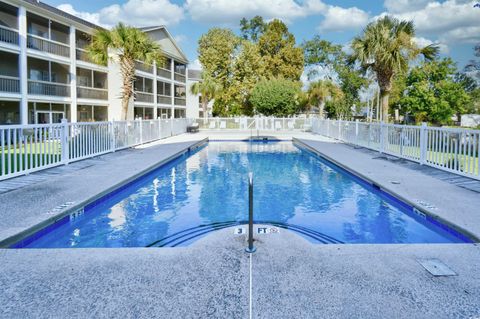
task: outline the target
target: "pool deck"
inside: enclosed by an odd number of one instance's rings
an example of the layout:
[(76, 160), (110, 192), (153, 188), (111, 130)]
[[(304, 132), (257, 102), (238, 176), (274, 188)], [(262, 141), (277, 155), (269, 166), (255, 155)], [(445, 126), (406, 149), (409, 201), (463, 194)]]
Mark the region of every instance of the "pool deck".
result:
[[(7, 318), (197, 318), (201, 317), (224, 318), (292, 318), (480, 318), (480, 248), (479, 244), (405, 245), (326, 245), (312, 244), (294, 233), (281, 229), (279, 234), (256, 235), (257, 253), (245, 254), (245, 237), (234, 235), (232, 228), (215, 232), (185, 248), (65, 249), (0, 249), (0, 318)], [(182, 135), (130, 150), (122, 151), (0, 183), (0, 240), (47, 220), (138, 175), (147, 168), (153, 169), (160, 162), (178, 154), (208, 136), (212, 139), (239, 140), (251, 134), (204, 132), (198, 134)], [(418, 205), (428, 205), (424, 208), (480, 237), (480, 194), (391, 161), (379, 158), (377, 153), (361, 150), (319, 136), (297, 132), (294, 136), (328, 157)], [(420, 260), (436, 259), (448, 266), (457, 275), (435, 277), (423, 268)], [(269, 134), (291, 140), (292, 135)], [(59, 207), (66, 202), (74, 202), (68, 207)]]

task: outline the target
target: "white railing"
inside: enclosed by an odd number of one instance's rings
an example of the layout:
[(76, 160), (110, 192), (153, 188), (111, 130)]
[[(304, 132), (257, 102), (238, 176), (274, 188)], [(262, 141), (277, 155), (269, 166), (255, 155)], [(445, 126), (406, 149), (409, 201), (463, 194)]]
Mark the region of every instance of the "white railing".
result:
[(13, 77), (0, 75), (0, 92), (15, 93), (19, 93), (20, 91), (20, 81), (18, 77)]
[(154, 93), (144, 92), (135, 91), (135, 101), (142, 102), (150, 103), (154, 103)]
[(70, 85), (68, 84), (52, 82), (44, 81), (28, 80), (28, 94), (39, 95), (57, 96), (64, 97), (70, 97)]
[(18, 31), (14, 29), (3, 26), (0, 26), (0, 42), (3, 42), (15, 45), (18, 45), (19, 41), (19, 38)]
[(135, 61), (135, 66), (136, 70), (142, 71), (148, 73), (153, 73), (153, 65), (149, 65), (140, 61)]
[(447, 171), (477, 179), (480, 179), (480, 163), (479, 159), (480, 145), (480, 130), (475, 130), (455, 128), (449, 128), (429, 127), (425, 124), (418, 126), (400, 125), (377, 123), (369, 123), (335, 120), (325, 120), (315, 119), (313, 122), (312, 131), (347, 143), (364, 147), (395, 156), (438, 168)]
[(68, 45), (63, 43), (51, 40), (46, 39), (38, 36), (29, 34), (27, 37), (27, 46), (28, 48), (37, 50), (57, 55), (65, 57), (70, 57), (70, 49)]
[(166, 69), (161, 68), (157, 68), (157, 76), (162, 77), (167, 79), (171, 79), (171, 71)]
[(307, 118), (269, 118), (265, 117), (251, 118), (244, 117), (240, 118), (203, 118), (197, 119), (200, 129), (211, 130), (248, 130), (271, 131), (309, 131), (311, 128), (313, 119)]
[(178, 73), (175, 72), (174, 76), (174, 80), (176, 81), (185, 83), (186, 81), (186, 76), (184, 74)]
[(186, 127), (193, 122), (189, 119), (164, 119), (162, 120), (146, 120), (81, 123), (70, 123), (64, 122), (55, 124), (19, 125), (10, 125), (0, 126), (0, 181), (9, 178), (84, 159), (93, 157), (118, 150), (150, 142), (186, 132)]
[(170, 96), (161, 95), (157, 95), (157, 103), (160, 104), (164, 104), (171, 105), (172, 99), (172, 97)]
[(107, 100), (108, 98), (108, 90), (106, 89), (95, 88), (89, 87), (77, 86), (77, 97), (80, 98), (92, 99)]
[(178, 97), (174, 98), (174, 105), (179, 106), (186, 106), (186, 99), (184, 98), (176, 98)]

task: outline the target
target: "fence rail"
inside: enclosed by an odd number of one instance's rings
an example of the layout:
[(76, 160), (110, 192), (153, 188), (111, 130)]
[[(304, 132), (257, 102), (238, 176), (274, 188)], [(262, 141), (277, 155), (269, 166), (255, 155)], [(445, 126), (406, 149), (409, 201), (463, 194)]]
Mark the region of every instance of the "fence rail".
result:
[(480, 163), (479, 159), (480, 145), (480, 130), (449, 128), (429, 127), (425, 124), (418, 126), (400, 125), (377, 123), (368, 123), (336, 120), (326, 120), (314, 119), (312, 128), (313, 132), (333, 138), (355, 145), (364, 147), (387, 154), (403, 158), (440, 169), (480, 180)]
[(243, 118), (203, 118), (197, 119), (200, 129), (213, 130), (248, 130), (271, 131), (309, 131), (311, 128), (313, 119), (307, 118), (264, 118), (266, 117), (250, 118), (245, 117)]
[(15, 45), (18, 45), (19, 41), (19, 38), (18, 31), (14, 29), (3, 26), (0, 26), (0, 42), (3, 42)]
[(97, 156), (118, 150), (139, 145), (186, 132), (186, 128), (193, 120), (187, 119), (144, 120), (85, 123), (70, 123), (64, 122), (55, 124), (15, 125), (0, 126), (0, 180), (22, 175), (52, 167), (66, 164), (76, 161)]
[(27, 46), (28, 48), (37, 50), (57, 55), (65, 57), (70, 57), (70, 49), (68, 45), (60, 42), (50, 40), (37, 36), (29, 34), (27, 37)]
[(19, 93), (20, 91), (20, 81), (18, 77), (13, 77), (0, 75), (0, 92), (13, 93)]

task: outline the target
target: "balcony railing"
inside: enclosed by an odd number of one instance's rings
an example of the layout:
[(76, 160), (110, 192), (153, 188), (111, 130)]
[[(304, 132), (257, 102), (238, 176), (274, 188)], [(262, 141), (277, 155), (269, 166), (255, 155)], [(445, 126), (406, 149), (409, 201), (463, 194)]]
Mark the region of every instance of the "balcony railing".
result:
[(19, 78), (15, 77), (6, 76), (0, 75), (0, 92), (15, 93), (19, 93), (20, 91), (20, 82)]
[(153, 73), (153, 67), (152, 65), (148, 65), (144, 63), (139, 61), (135, 61), (135, 67), (137, 70), (149, 73)]
[(104, 89), (88, 87), (77, 86), (77, 97), (80, 98), (93, 99), (104, 100), (108, 100), (108, 90)]
[(186, 99), (184, 98), (175, 98), (174, 100), (174, 104), (177, 106), (186, 106)]
[(28, 48), (37, 50), (57, 55), (65, 57), (70, 57), (70, 49), (68, 45), (58, 42), (46, 39), (33, 35), (28, 34), (27, 39), (27, 46)]
[(153, 93), (144, 92), (140, 92), (136, 91), (135, 94), (135, 101), (139, 102), (154, 103), (154, 97)]
[(68, 84), (50, 82), (42, 81), (28, 80), (28, 93), (35, 95), (45, 95), (52, 96), (69, 97), (70, 95), (70, 85)]
[(19, 38), (18, 31), (14, 29), (3, 26), (0, 26), (0, 41), (3, 42), (11, 44), (18, 45), (19, 41)]
[(157, 68), (157, 76), (159, 76), (167, 79), (171, 79), (171, 71), (167, 70), (168, 69)]
[(157, 103), (160, 104), (166, 104), (171, 105), (172, 99), (172, 97), (170, 96), (161, 95), (157, 95)]
[(177, 81), (185, 83), (186, 81), (186, 76), (182, 74), (178, 73), (175, 73), (174, 77), (175, 81)]

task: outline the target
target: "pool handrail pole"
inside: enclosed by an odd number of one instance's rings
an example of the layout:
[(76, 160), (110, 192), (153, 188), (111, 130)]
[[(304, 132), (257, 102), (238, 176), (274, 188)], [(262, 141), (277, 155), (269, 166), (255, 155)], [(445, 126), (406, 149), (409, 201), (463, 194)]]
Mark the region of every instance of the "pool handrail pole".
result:
[(249, 203), (249, 221), (248, 242), (248, 246), (246, 250), (248, 253), (252, 253), (256, 251), (256, 249), (253, 245), (253, 173), (249, 173), (249, 185), (248, 189)]

